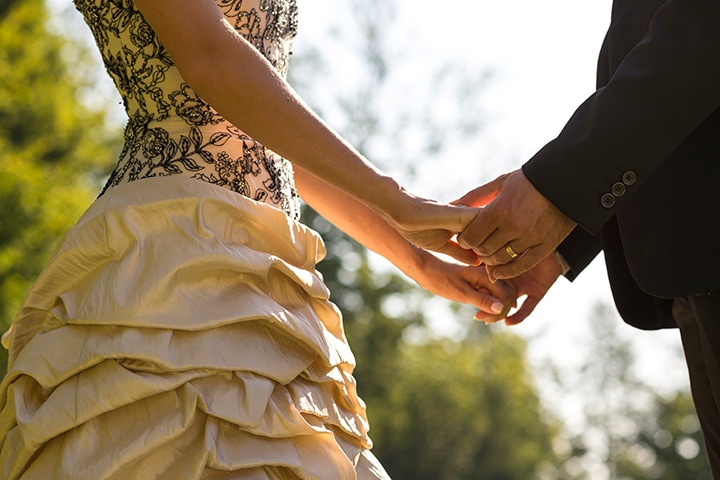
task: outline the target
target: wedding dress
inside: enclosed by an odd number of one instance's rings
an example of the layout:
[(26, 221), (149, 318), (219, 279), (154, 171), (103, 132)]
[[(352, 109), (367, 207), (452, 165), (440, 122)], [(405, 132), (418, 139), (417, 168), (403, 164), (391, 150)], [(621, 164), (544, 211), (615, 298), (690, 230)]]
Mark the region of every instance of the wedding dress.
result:
[[(357, 395), (352, 373), (355, 362), (344, 335), (341, 317), (314, 265), (325, 256), (324, 244), (316, 233), (299, 222), (299, 207), (291, 165), (225, 120), (188, 87), (152, 30), (130, 0), (74, 0), (94, 36), (107, 69), (122, 97), (128, 117), (123, 152), (101, 195), (63, 239), (27, 297), (4, 343), (9, 349), (9, 370), (0, 387), (0, 477), (5, 480), (284, 479), (348, 480), (389, 478), (372, 454), (364, 405)], [(216, 0), (229, 22), (284, 75), (297, 25), (297, 7), (294, 0)]]

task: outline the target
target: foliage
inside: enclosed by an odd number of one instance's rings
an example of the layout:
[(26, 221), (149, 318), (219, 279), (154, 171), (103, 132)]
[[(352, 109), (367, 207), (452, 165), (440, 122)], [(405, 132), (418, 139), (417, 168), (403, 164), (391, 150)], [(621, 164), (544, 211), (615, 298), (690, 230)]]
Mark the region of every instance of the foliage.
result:
[(0, 22), (4, 16), (11, 10), (14, 4), (18, 3), (19, 0), (0, 0)]
[(524, 356), (524, 343), (519, 337), (506, 333), (477, 336), (460, 343), (447, 340), (431, 341), (425, 344), (404, 346), (400, 367), (393, 379), (394, 392), (383, 404), (383, 415), (376, 415), (379, 425), (377, 433), (379, 456), (395, 479), (471, 480), (479, 478), (493, 480), (532, 479), (542, 461), (552, 461), (554, 455), (551, 445), (552, 430), (542, 420), (539, 403)]
[(105, 130), (105, 118), (100, 107), (93, 108), (78, 100), (78, 93), (88, 85), (85, 76), (94, 65), (82, 46), (51, 32), (48, 26), (51, 14), (41, 0), (27, 0), (13, 5), (0, 20), (0, 329), (6, 329), (30, 285), (43, 266), (59, 237), (71, 227), (96, 194), (100, 175), (114, 156), (113, 139)]
[(598, 304), (593, 315), (591, 336), (588, 341), (586, 359), (578, 370), (578, 378), (564, 387), (584, 400), (584, 414), (582, 424), (570, 441), (571, 447), (560, 467), (561, 478), (583, 478), (621, 480), (710, 480), (710, 476), (702, 436), (689, 392), (679, 391), (668, 399), (653, 391), (633, 374), (634, 356), (629, 342), (621, 337), (617, 330), (618, 318), (608, 305)]
[(702, 435), (690, 392), (680, 391), (667, 398), (657, 395), (638, 434), (636, 450), (642, 452), (648, 460), (646, 467), (638, 472), (625, 476), (634, 479), (693, 480), (711, 480), (712, 478)]

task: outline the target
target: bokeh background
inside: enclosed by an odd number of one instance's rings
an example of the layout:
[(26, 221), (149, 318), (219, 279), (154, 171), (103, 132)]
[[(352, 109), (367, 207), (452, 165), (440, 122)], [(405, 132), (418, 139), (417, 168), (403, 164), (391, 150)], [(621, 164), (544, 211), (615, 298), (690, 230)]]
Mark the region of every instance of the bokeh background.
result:
[[(700, 432), (692, 406), (677, 332), (641, 332), (623, 324), (614, 310), (600, 257), (573, 284), (561, 278), (530, 319), (515, 328), (473, 323), (473, 309), (428, 296), (384, 260), (368, 252), (306, 208), (304, 220), (325, 235), (330, 255), (320, 266), (345, 317), (347, 334), (357, 356), (359, 389), (368, 406), (376, 453), (395, 480), (710, 479)], [(610, 1), (564, 0), (458, 0), (449, 4), (424, 0), (307, 0), (300, 3), (300, 29), (290, 73), (291, 83), (323, 117), (375, 162), (415, 192), (447, 201), (520, 165), (557, 134), (576, 106), (594, 90), (595, 58), (609, 20)], [(0, 325), (6, 330), (24, 295), (58, 239), (92, 202), (118, 155), (124, 118), (119, 100), (101, 66), (86, 28), (68, 0), (0, 0)]]

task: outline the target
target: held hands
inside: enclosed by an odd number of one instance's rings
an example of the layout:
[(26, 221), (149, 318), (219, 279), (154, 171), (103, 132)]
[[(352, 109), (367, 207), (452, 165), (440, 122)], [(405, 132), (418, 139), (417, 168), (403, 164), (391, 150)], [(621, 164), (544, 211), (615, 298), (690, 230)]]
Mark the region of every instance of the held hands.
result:
[[(409, 202), (403, 207), (399, 205), (383, 217), (405, 240), (417, 247), (413, 260), (403, 265), (396, 264), (422, 287), (430, 292), (451, 300), (475, 306), (479, 309), (478, 313), (488, 323), (501, 320), (506, 317), (509, 310), (515, 306), (518, 295), (515, 286), (511, 283), (490, 281), (485, 266), (480, 265), (477, 255), (470, 250), (461, 248), (455, 240), (456, 233), (463, 231), (478, 213), (478, 209), (469, 207), (443, 204), (434, 201), (408, 195)], [(460, 264), (444, 260), (428, 252), (428, 250), (448, 255), (463, 263)]]
[(457, 238), (460, 247), (473, 250), (488, 267), (488, 272), (493, 279), (506, 279), (516, 277), (528, 271), (548, 257), (577, 224), (567, 217), (534, 188), (520, 169), (501, 176), (489, 183), (473, 190), (453, 203), (475, 207), (486, 205)]
[(456, 234), (463, 231), (473, 220), (478, 213), (478, 209), (464, 206), (444, 204), (422, 198), (410, 196), (410, 201), (403, 207), (397, 206), (392, 213), (382, 215), (392, 227), (409, 242), (423, 249), (448, 255), (465, 264), (476, 265), (480, 263), (478, 257), (471, 249), (463, 248), (456, 241)]
[[(521, 306), (516, 312), (511, 315), (506, 317), (487, 313), (481, 309), (476, 315), (474, 320), (483, 321), (486, 323), (496, 322), (504, 318), (506, 325), (510, 326), (519, 324), (532, 313), (535, 308), (553, 284), (562, 273), (562, 268), (553, 255), (550, 255), (526, 272), (512, 279), (505, 281), (507, 284), (511, 285), (518, 298), (522, 296), (527, 295)], [(502, 281), (496, 284), (503, 283)]]
[[(504, 319), (507, 325), (519, 324), (528, 316), (562, 272), (562, 268), (551, 254), (555, 248), (576, 225), (568, 219), (535, 189), (519, 170), (500, 177), (487, 185), (477, 188), (453, 203), (466, 205), (446, 205), (413, 196), (404, 207), (398, 206), (383, 216), (407, 241), (423, 249), (447, 254), (468, 265), (447, 262), (423, 250), (417, 267), (405, 272), (421, 286), (440, 296), (477, 307), (479, 311), (475, 318), (486, 323), (493, 323)], [(528, 244), (514, 262), (503, 247), (511, 241), (515, 249)], [(509, 310), (516, 306), (518, 297), (528, 295), (518, 311), (508, 317)], [(505, 282), (494, 282), (500, 278), (517, 277)], [(516, 221), (509, 221), (518, 215), (525, 217)], [(490, 203), (483, 209), (471, 208)], [(487, 265), (477, 266), (480, 259)]]
[(514, 307), (519, 294), (514, 283), (501, 281), (493, 283), (489, 280), (484, 266), (469, 266), (445, 261), (425, 251), (421, 251), (421, 259), (416, 269), (405, 272), (423, 288), (435, 294), (453, 301), (475, 306), (480, 309), (475, 318), (491, 324), (506, 318), (510, 309)]

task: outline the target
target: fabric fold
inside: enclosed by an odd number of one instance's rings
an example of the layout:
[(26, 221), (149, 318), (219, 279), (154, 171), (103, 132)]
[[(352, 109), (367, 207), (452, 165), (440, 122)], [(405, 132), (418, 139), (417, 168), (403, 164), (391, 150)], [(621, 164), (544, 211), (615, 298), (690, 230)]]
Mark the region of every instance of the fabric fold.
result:
[(355, 361), (345, 339), (341, 319), (315, 266), (326, 253), (318, 234), (289, 218), (281, 211), (200, 181), (182, 178), (146, 179), (113, 188), (97, 200), (63, 240), (28, 296), (6, 340), (10, 347), (10, 369), (0, 388), (0, 463), (3, 479), (210, 479), (214, 478), (321, 479), (384, 478), (372, 469), (381, 468), (372, 457), (364, 404), (358, 397), (352, 373)]

